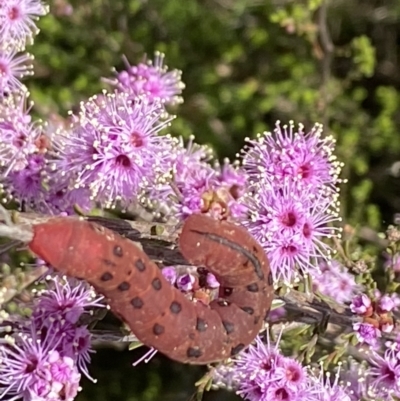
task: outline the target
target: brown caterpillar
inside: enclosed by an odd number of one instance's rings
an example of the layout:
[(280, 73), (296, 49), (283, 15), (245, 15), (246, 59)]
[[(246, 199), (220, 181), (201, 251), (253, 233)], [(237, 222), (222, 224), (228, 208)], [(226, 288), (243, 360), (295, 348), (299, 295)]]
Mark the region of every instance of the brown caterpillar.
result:
[(97, 224), (73, 218), (55, 218), (32, 226), (33, 237), (28, 244), (31, 251), (50, 264), (57, 270), (70, 276), (86, 280), (108, 299), (111, 310), (128, 324), (133, 332), (141, 342), (158, 350), (172, 359), (185, 363), (204, 364), (221, 360), (236, 355), (256, 337), (270, 309), (273, 296), (273, 284), (268, 260), (262, 248), (243, 227), (224, 221), (217, 221), (204, 215), (192, 215), (185, 221), (179, 241), (181, 253), (193, 265), (204, 266), (216, 276), (221, 284), (219, 297), (206, 306), (200, 302), (193, 303), (164, 279), (158, 267), (136, 244), (114, 232)]

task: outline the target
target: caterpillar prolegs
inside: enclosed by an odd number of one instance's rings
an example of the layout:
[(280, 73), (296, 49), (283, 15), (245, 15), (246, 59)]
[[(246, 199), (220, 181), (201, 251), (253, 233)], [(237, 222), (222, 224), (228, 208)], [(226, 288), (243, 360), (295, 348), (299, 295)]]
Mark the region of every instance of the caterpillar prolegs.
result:
[(33, 237), (28, 244), (31, 251), (50, 264), (58, 271), (67, 275), (85, 280), (108, 299), (111, 310), (128, 324), (132, 331), (141, 342), (180, 362), (194, 364), (204, 364), (221, 360), (236, 355), (256, 337), (270, 309), (273, 296), (273, 284), (268, 259), (262, 248), (245, 228), (226, 221), (217, 221), (205, 215), (191, 215), (185, 222), (179, 240), (181, 254), (192, 264), (205, 267), (216, 276), (220, 283), (219, 297), (206, 306), (201, 302), (192, 302), (166, 280), (158, 267), (136, 244), (114, 232), (95, 223), (68, 217), (52, 218), (45, 222), (32, 225)]

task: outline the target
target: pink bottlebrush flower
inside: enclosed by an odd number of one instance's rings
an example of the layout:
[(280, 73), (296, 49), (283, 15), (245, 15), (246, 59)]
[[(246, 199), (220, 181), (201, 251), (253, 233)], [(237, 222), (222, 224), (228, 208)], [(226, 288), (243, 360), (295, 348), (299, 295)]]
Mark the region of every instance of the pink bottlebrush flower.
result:
[(28, 93), (7, 97), (0, 102), (0, 171), (3, 176), (7, 176), (10, 172), (23, 170), (26, 166), (33, 167), (30, 163), (30, 156), (39, 152), (38, 143), (42, 128), (40, 122), (33, 122), (29, 114), (32, 106), (32, 104), (27, 105), (27, 101)]
[(302, 366), (299, 362), (292, 358), (285, 357), (283, 361), (284, 376), (281, 382), (285, 387), (290, 388), (294, 390), (305, 388), (307, 379), (307, 375), (306, 368)]
[(48, 284), (48, 289), (41, 291), (39, 296), (35, 302), (34, 311), (32, 316), (39, 328), (44, 321), (49, 320), (54, 321), (59, 320), (75, 324), (87, 308), (95, 307), (104, 307), (102, 296), (97, 296), (92, 288), (84, 282), (76, 280), (64, 278), (57, 276), (51, 280), (52, 285)]
[(68, 357), (63, 357), (55, 350), (59, 343), (61, 338), (48, 333), (42, 338), (38, 337), (38, 327), (31, 323), (29, 330), (25, 333), (16, 335), (12, 340), (9, 336), (8, 342), (0, 344), (0, 355), (2, 363), (0, 365), (0, 398), (15, 399), (20, 398), (27, 401), (32, 399), (57, 401), (59, 400), (72, 401), (75, 397), (79, 388), (80, 375), (72, 359)]
[(289, 283), (300, 275), (314, 274), (318, 271), (317, 259), (329, 260), (331, 256), (331, 248), (325, 241), (341, 230), (331, 225), (341, 220), (338, 215), (338, 189), (336, 185), (341, 182), (338, 176), (342, 165), (333, 158), (334, 142), (332, 137), (322, 137), (322, 126), (317, 124), (306, 134), (301, 124), (296, 132), (293, 123), (282, 128), (278, 122), (274, 133), (265, 133), (256, 140), (249, 140), (242, 154), (244, 171), (248, 176), (248, 186), (242, 202), (248, 209), (248, 218), (241, 221), (262, 245), (269, 256), (275, 280), (281, 279)]
[(313, 287), (315, 291), (318, 291), (323, 294), (329, 296), (342, 303), (350, 302), (357, 293), (362, 290), (362, 287), (356, 283), (354, 275), (349, 272), (338, 260), (323, 261), (325, 260), (319, 262), (320, 272), (315, 272), (313, 276)]
[(322, 369), (318, 375), (312, 374), (309, 375), (308, 388), (309, 396), (304, 400), (311, 401), (351, 401), (351, 397), (348, 389), (341, 385), (340, 380), (340, 367), (335, 376), (333, 381), (329, 372), (324, 373)]
[(164, 54), (157, 52), (156, 51), (154, 61), (149, 60), (145, 62), (132, 66), (125, 57), (124, 60), (126, 70), (117, 73), (116, 79), (105, 79), (105, 81), (117, 87), (118, 90), (129, 94), (130, 98), (144, 97), (148, 99), (150, 103), (155, 102), (160, 102), (166, 104), (175, 104), (184, 102), (181, 96), (182, 91), (185, 86), (181, 79), (181, 72), (177, 70), (168, 71), (168, 67), (164, 65)]
[(27, 166), (21, 170), (17, 171), (11, 171), (7, 176), (3, 178), (3, 189), (8, 197), (29, 208), (35, 208), (34, 205), (37, 205), (44, 201), (45, 191), (43, 184), (43, 173), (45, 166), (45, 160), (43, 155), (26, 155)]
[(49, 7), (45, 5), (39, 0), (2, 0), (0, 7), (0, 43), (11, 43), (16, 47), (23, 49), (26, 43), (32, 41), (33, 36), (37, 34), (39, 30), (36, 26), (35, 22), (39, 17), (48, 13)]
[(309, 394), (307, 390), (307, 377), (306, 370), (293, 359), (284, 356), (279, 352), (278, 344), (274, 345), (270, 344), (269, 339), (265, 345), (260, 337), (256, 337), (255, 345), (251, 344), (246, 350), (238, 355), (234, 360), (235, 373), (234, 378), (237, 383), (237, 393), (245, 399), (251, 401), (284, 400), (306, 400)]
[(279, 120), (273, 133), (267, 132), (261, 135), (255, 140), (248, 140), (248, 145), (243, 151), (243, 165), (252, 182), (257, 183), (261, 181), (265, 181), (274, 187), (283, 182), (295, 182), (301, 188), (310, 188), (313, 193), (323, 192), (332, 195), (337, 192), (335, 185), (340, 182), (338, 178), (342, 166), (333, 155), (335, 141), (332, 136), (323, 136), (322, 125), (316, 124), (308, 133), (304, 133), (304, 126), (300, 124), (297, 131), (293, 123), (281, 127)]
[(400, 395), (400, 364), (398, 359), (391, 350), (386, 350), (383, 357), (372, 349), (369, 360), (370, 364), (370, 368), (365, 372), (368, 380), (368, 395), (373, 399), (381, 398), (382, 399), (392, 399), (392, 396), (399, 397)]
[(139, 197), (149, 188), (153, 187), (157, 177), (170, 170), (172, 154), (170, 137), (158, 135), (159, 131), (169, 124), (170, 119), (163, 119), (165, 112), (162, 106), (156, 103), (149, 104), (146, 100), (140, 99), (131, 102), (125, 93), (115, 93), (93, 98), (81, 105), (80, 119), (75, 121), (72, 131), (58, 142), (58, 160), (54, 160), (54, 168), (71, 175), (75, 177), (75, 188), (88, 188), (91, 192), (91, 198), (99, 202), (105, 207), (113, 207), (119, 201), (124, 208)]
[(330, 224), (338, 220), (337, 215), (329, 211), (330, 200), (319, 195), (316, 196), (307, 189), (301, 190), (289, 182), (275, 188), (266, 182), (260, 182), (256, 184), (252, 182), (253, 192), (249, 192), (242, 202), (248, 207), (250, 217), (242, 221), (252, 235), (260, 242), (270, 259), (271, 269), (275, 280), (282, 279), (288, 283), (300, 274), (313, 274), (318, 271), (318, 259), (329, 259), (331, 250), (329, 246), (323, 240), (333, 236), (336, 230)]
[(26, 89), (19, 80), (25, 76), (33, 75), (33, 67), (32, 62), (33, 58), (30, 54), (26, 53), (17, 56), (17, 51), (10, 49), (2, 50), (0, 46), (0, 100), (4, 95), (8, 95), (13, 92), (26, 91)]
[(51, 281), (52, 286), (48, 283), (49, 288), (40, 292), (34, 303), (32, 317), (34, 325), (42, 330), (47, 335), (51, 335), (59, 339), (57, 346), (53, 348), (63, 356), (71, 358), (82, 373), (83, 372), (89, 379), (93, 380), (89, 374), (87, 367), (90, 361), (90, 355), (93, 351), (91, 347), (91, 335), (88, 329), (84, 325), (78, 326), (77, 324), (80, 318), (91, 308), (104, 307), (102, 302), (103, 297), (96, 295), (91, 287), (85, 283), (77, 280), (62, 278), (55, 276)]

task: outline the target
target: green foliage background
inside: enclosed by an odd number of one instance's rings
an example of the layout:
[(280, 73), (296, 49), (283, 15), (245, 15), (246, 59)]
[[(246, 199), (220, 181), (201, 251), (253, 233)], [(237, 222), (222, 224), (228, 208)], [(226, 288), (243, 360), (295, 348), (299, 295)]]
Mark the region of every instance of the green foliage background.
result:
[[(243, 145), (245, 137), (273, 128), (276, 120), (302, 122), (308, 127), (316, 121), (324, 123), (326, 133), (335, 135), (338, 142), (337, 157), (345, 163), (343, 178), (349, 181), (342, 189), (342, 210), (344, 222), (357, 227), (366, 226), (379, 230), (392, 222), (393, 216), (400, 208), (398, 169), (392, 164), (400, 160), (399, 65), (400, 3), (396, 0), (263, 0), (70, 0), (54, 0), (51, 4), (51, 14), (40, 20), (41, 33), (30, 50), (36, 57), (35, 76), (27, 82), (36, 104), (35, 112), (43, 117), (55, 111), (64, 115), (81, 101), (105, 88), (100, 78), (112, 76), (111, 67), (123, 68), (121, 55), (125, 55), (132, 64), (139, 62), (145, 52), (151, 57), (155, 50), (165, 51), (168, 66), (183, 70), (185, 103), (175, 110), (178, 116), (170, 130), (175, 134), (195, 134), (198, 142), (212, 144), (219, 157), (234, 157)], [(161, 357), (157, 358), (148, 366), (130, 367), (134, 354), (116, 353), (108, 350), (100, 352), (90, 371), (100, 380), (96, 386), (85, 385), (80, 400), (187, 400), (195, 380), (201, 377), (201, 369), (170, 363)], [(208, 398), (229, 400), (225, 394), (215, 393)]]

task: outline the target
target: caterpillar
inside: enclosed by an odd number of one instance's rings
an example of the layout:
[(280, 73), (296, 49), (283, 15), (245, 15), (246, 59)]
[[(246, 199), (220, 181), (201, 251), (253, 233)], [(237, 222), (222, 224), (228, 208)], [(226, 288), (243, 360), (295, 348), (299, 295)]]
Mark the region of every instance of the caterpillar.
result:
[(63, 217), (49, 219), (44, 222), (32, 224), (30, 235), (25, 238), (30, 250), (63, 274), (85, 280), (107, 298), (111, 311), (128, 324), (131, 330), (142, 343), (155, 349), (172, 359), (183, 363), (196, 364), (205, 364), (222, 360), (236, 355), (250, 344), (259, 332), (270, 309), (273, 296), (273, 282), (267, 257), (262, 248), (244, 227), (225, 221), (217, 221), (205, 215), (190, 215), (184, 223), (179, 240), (180, 252), (191, 264), (205, 267), (216, 276), (220, 283), (219, 296), (207, 306), (200, 302), (192, 302), (166, 280), (157, 265), (135, 243), (100, 225), (82, 219)]

